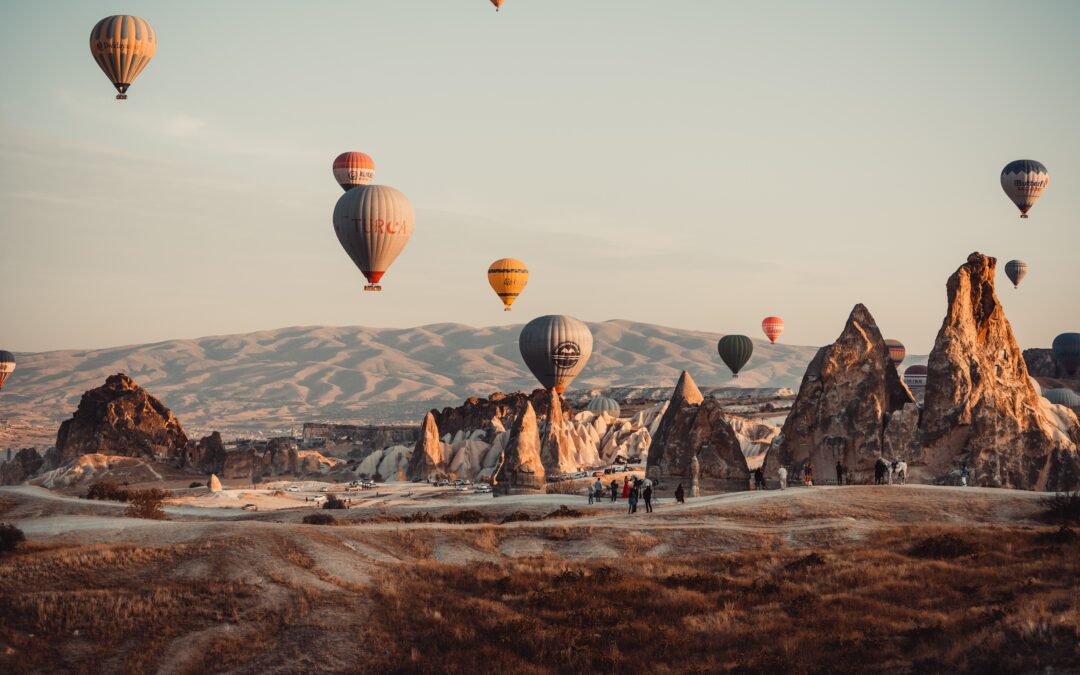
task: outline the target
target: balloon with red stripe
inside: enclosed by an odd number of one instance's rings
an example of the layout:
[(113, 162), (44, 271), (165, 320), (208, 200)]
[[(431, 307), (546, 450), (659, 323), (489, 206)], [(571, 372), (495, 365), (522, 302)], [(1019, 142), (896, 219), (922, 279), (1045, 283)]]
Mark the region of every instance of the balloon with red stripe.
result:
[(783, 332), (784, 328), (784, 322), (779, 316), (767, 316), (762, 322), (762, 330), (773, 345)]
[(346, 191), (358, 186), (371, 184), (374, 180), (375, 164), (373, 159), (365, 153), (353, 151), (349, 151), (339, 155), (333, 162), (333, 174), (340, 186)]
[(906, 351), (905, 347), (900, 341), (893, 339), (886, 339), (885, 343), (887, 347), (889, 355), (895, 367), (899, 368), (906, 356)]

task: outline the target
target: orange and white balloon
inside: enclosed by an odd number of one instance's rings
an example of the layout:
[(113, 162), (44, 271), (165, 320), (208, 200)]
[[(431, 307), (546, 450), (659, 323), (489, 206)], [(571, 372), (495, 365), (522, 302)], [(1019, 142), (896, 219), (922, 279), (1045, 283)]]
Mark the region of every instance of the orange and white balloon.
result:
[(776, 341), (784, 331), (784, 322), (780, 317), (774, 316), (768, 316), (762, 322), (762, 330), (771, 343), (775, 344)]
[(128, 15), (115, 15), (104, 18), (95, 25), (90, 35), (90, 46), (91, 52), (97, 63), (119, 93), (115, 98), (122, 100), (127, 98), (127, 90), (153, 57), (156, 51), (156, 32), (147, 21), (139, 17)]
[(340, 154), (335, 160), (332, 167), (334, 176), (339, 185), (346, 191), (358, 186), (371, 184), (374, 180), (375, 166), (374, 160), (368, 155), (361, 152), (351, 151)]

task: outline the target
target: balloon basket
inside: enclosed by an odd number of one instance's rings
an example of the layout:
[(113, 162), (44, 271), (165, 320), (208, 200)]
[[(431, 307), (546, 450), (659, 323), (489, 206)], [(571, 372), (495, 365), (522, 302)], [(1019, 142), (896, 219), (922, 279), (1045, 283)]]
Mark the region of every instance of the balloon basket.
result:
[(1026, 214), (1021, 214), (1020, 217), (1022, 219), (1027, 219), (1029, 216), (1025, 213)]
[(116, 100), (125, 100), (129, 97), (125, 94), (119, 94), (116, 96)]
[(504, 310), (504, 312), (508, 312), (512, 310), (511, 309), (510, 307), (505, 307)]
[(369, 284), (364, 286), (364, 292), (381, 292), (382, 288), (381, 285), (375, 284)]

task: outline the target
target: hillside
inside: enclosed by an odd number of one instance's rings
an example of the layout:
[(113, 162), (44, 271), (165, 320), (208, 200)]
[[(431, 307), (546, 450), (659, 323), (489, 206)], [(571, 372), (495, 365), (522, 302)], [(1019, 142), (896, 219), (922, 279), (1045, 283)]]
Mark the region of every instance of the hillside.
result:
[[(466, 396), (535, 388), (537, 384), (520, 359), (517, 342), (520, 325), (478, 328), (457, 324), (439, 324), (406, 329), (350, 327), (292, 327), (240, 335), (220, 336), (84, 351), (72, 350), (20, 354), (18, 371), (0, 398), (0, 447), (52, 442), (59, 423), (74, 411), (83, 392), (101, 384), (108, 375), (124, 371), (171, 408), (191, 435), (216, 429), (228, 434), (255, 434), (288, 431), (307, 421), (416, 422), (427, 408), (458, 404)], [(594, 353), (584, 373), (574, 384), (572, 390), (640, 385), (672, 386), (682, 368), (689, 369), (701, 386), (784, 387), (797, 388), (805, 368), (817, 348), (755, 341), (755, 357), (736, 381), (716, 356), (717, 334), (617, 320), (590, 324), (595, 338)]]

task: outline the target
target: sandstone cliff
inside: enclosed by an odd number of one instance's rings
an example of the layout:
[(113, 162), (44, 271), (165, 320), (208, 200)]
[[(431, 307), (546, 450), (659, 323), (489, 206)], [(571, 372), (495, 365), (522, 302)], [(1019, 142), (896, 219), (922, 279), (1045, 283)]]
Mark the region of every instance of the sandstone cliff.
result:
[(429, 412), (425, 416), (421, 429), (420, 435), (412, 454), (407, 472), (408, 478), (413, 479), (428, 480), (443, 476), (448, 472), (443, 456), (443, 450), (439, 435), (439, 431), (433, 414)]
[(503, 489), (527, 490), (528, 491), (543, 490), (545, 485), (545, 468), (541, 459), (541, 447), (539, 431), (536, 415), (531, 403), (526, 403), (523, 413), (519, 415), (510, 431), (510, 439), (497, 467), (494, 482)]

